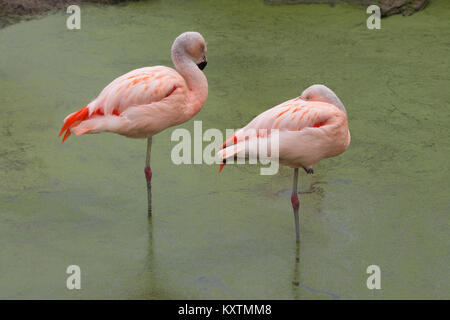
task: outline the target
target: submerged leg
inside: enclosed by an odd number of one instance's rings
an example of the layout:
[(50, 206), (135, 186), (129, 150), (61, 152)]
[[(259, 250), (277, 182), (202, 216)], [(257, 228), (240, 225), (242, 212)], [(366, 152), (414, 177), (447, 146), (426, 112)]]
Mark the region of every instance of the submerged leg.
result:
[(149, 137), (147, 143), (147, 144), (146, 165), (144, 170), (147, 183), (148, 204), (148, 214), (150, 217), (152, 213), (152, 209), (151, 202), (152, 204), (151, 197), (151, 186), (152, 172), (150, 166), (151, 144), (152, 146), (152, 137)]
[(299, 208), (299, 202), (297, 189), (298, 179), (298, 168), (295, 168), (294, 171), (293, 181), (293, 185), (291, 197), (291, 201), (294, 213), (295, 223), (296, 237), (296, 241), (298, 244), (299, 240), (299, 216), (298, 212)]

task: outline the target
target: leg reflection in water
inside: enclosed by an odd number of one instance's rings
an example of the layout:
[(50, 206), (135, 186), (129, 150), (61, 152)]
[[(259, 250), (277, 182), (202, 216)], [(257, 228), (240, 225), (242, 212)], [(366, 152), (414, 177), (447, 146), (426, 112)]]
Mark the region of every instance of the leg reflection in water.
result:
[(299, 274), (300, 254), (300, 242), (296, 242), (294, 260), (294, 271), (292, 284), (293, 292), (293, 298), (297, 300), (299, 299), (299, 292), (300, 278)]

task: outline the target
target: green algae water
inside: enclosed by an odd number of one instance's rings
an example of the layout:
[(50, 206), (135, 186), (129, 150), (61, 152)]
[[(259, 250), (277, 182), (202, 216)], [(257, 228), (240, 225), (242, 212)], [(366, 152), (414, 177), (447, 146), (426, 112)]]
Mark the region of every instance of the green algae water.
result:
[[(427, 9), (407, 18), (398, 15), (381, 20), (381, 30), (367, 30), (365, 8), (356, 6), (298, 5), (267, 6), (260, 1), (154, 1), (107, 7), (81, 6), (81, 30), (67, 30), (65, 14), (58, 13), (0, 29), (0, 299), (58, 298), (69, 299), (348, 299), (449, 298), (449, 212), (450, 34), (450, 2), (434, 0)], [(170, 47), (177, 34), (190, 30), (200, 31), (208, 43), (208, 65), (205, 71), (209, 84), (209, 98), (197, 117), (179, 127), (193, 131), (193, 120), (202, 120), (204, 130), (211, 128), (238, 128), (266, 109), (298, 95), (309, 85), (322, 82), (334, 90), (347, 108), (352, 141), (349, 149), (339, 157), (324, 160), (315, 167), (315, 175), (300, 174), (301, 245), (296, 247), (290, 191), (293, 170), (282, 167), (276, 176), (260, 176), (258, 166), (226, 166), (219, 176), (217, 165), (173, 165), (169, 156), (176, 143), (171, 141), (172, 128), (154, 137), (152, 153), (153, 185), (153, 218), (147, 219), (144, 168), (146, 142), (109, 134), (72, 136), (62, 145), (57, 136), (65, 116), (90, 102), (113, 78), (140, 66), (171, 65)], [(81, 267), (81, 290), (66, 289), (67, 267), (74, 264)], [(368, 290), (366, 267), (375, 264), (381, 268), (381, 290)]]

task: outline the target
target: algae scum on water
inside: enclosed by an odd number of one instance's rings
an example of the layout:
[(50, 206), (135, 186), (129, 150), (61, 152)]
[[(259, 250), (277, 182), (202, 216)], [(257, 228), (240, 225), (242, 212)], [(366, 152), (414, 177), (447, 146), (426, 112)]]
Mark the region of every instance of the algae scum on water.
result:
[[(382, 20), (381, 30), (367, 30), (365, 7), (345, 5), (265, 5), (260, 1), (232, 1), (221, 2), (205, 1), (158, 1), (131, 3), (125, 6), (100, 7), (87, 5), (81, 7), (82, 30), (67, 30), (66, 15), (58, 13), (35, 20), (22, 22), (0, 30), (0, 299), (23, 298), (123, 298), (348, 299), (449, 298), (448, 259), (449, 165), (449, 93), (450, 5), (447, 1), (432, 1), (427, 9), (407, 18), (398, 15)], [(57, 136), (64, 116), (87, 104), (115, 77), (142, 66), (171, 65), (170, 47), (175, 36), (190, 29), (201, 32), (208, 44), (208, 65), (205, 71), (209, 84), (209, 97), (201, 113), (180, 127), (193, 131), (193, 120), (202, 120), (203, 130), (238, 128), (269, 107), (297, 96), (312, 83), (323, 83), (334, 90), (347, 108), (352, 141), (349, 149), (339, 157), (321, 161), (312, 176), (301, 175), (300, 198), (301, 244), (297, 253), (289, 194), (292, 171), (283, 167), (276, 176), (260, 176), (258, 166), (226, 166), (219, 176), (217, 165), (173, 165), (169, 156), (176, 142), (171, 142), (171, 128), (154, 137), (152, 154), (153, 186), (153, 219), (147, 219), (144, 170), (145, 141), (128, 139), (112, 134), (71, 137), (62, 145)], [(82, 290), (66, 290), (67, 266), (80, 265)], [(380, 265), (382, 290), (367, 290), (367, 266)]]

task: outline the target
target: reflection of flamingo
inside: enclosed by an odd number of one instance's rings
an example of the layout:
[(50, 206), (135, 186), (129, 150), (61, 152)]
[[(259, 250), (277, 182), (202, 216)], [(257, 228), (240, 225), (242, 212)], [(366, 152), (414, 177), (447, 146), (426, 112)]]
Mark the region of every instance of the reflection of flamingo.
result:
[[(346, 150), (350, 143), (350, 134), (348, 129), (346, 109), (335, 93), (324, 85), (312, 85), (304, 91), (300, 97), (287, 101), (268, 110), (259, 115), (243, 128), (238, 130), (226, 140), (218, 155), (224, 161), (219, 170), (221, 171), (227, 160), (243, 155), (256, 154), (255, 148), (263, 139), (269, 142), (270, 130), (279, 129), (279, 162), (290, 167), (294, 168), (294, 175), (291, 199), (294, 212), (296, 232), (296, 241), (299, 242), (299, 219), (298, 215), (299, 203), (297, 192), (298, 176), (298, 168), (302, 167), (307, 173), (313, 174), (313, 166), (322, 159), (337, 156)], [(252, 136), (251, 132), (257, 131), (261, 129), (267, 130), (268, 134), (264, 136)], [(260, 139), (256, 143), (251, 139)]]
[(185, 32), (176, 38), (172, 46), (171, 53), (173, 63), (179, 73), (171, 68), (163, 66), (147, 67), (134, 70), (117, 78), (104, 88), (97, 98), (78, 111), (67, 116), (61, 129), (60, 136), (65, 132), (62, 142), (68, 138), (71, 133), (78, 135), (89, 133), (112, 132), (132, 138), (148, 138), (145, 174), (147, 182), (148, 200), (148, 211), (151, 215), (151, 182), (150, 155), (152, 140), (152, 136), (171, 126), (178, 125), (188, 120), (200, 111), (208, 95), (208, 87), (207, 80), (202, 70), (207, 65), (206, 50), (206, 42), (198, 32)]

